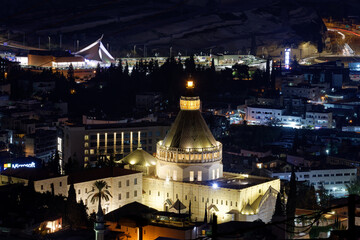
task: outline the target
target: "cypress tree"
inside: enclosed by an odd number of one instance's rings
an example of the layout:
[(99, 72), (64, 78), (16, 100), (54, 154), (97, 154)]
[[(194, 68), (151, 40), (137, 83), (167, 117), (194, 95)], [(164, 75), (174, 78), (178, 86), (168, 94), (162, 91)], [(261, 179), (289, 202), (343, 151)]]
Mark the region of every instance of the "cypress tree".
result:
[(286, 210), (286, 214), (288, 221), (287, 230), (291, 235), (294, 230), (294, 220), (296, 209), (296, 195), (297, 190), (296, 183), (296, 176), (293, 168), (292, 171), (290, 182), (290, 186), (289, 193), (287, 201)]

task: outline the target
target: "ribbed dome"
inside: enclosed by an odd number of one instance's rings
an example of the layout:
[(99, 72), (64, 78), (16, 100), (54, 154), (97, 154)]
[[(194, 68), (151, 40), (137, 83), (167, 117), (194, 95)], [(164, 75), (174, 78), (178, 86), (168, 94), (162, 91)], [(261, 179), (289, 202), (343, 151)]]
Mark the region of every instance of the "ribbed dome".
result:
[(177, 116), (170, 130), (161, 144), (166, 147), (183, 148), (208, 148), (217, 146), (216, 141), (213, 136), (201, 114), (199, 110), (181, 110)]

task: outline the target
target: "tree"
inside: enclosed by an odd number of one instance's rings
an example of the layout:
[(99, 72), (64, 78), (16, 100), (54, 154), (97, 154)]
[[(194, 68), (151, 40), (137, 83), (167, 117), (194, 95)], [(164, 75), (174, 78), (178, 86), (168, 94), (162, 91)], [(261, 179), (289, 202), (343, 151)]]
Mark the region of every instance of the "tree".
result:
[(296, 209), (297, 194), (296, 177), (294, 170), (293, 168), (290, 181), (290, 186), (288, 198), (286, 208), (286, 214), (288, 221), (287, 229), (288, 233), (292, 233), (294, 230), (294, 220)]
[(60, 157), (58, 151), (56, 150), (52, 157), (52, 159), (48, 162), (48, 166), (51, 171), (55, 173), (60, 173)]
[(349, 195), (350, 194), (360, 195), (360, 182), (359, 180), (353, 183), (347, 184), (345, 185)]
[(72, 64), (70, 63), (67, 74), (67, 78), (69, 82), (73, 82), (75, 81), (74, 74), (74, 69)]
[(319, 204), (321, 208), (325, 208), (330, 207), (330, 203), (333, 198), (334, 197), (330, 194), (328, 192), (324, 187), (325, 186), (321, 185), (318, 190), (317, 192), (319, 199)]
[(101, 199), (103, 199), (106, 201), (108, 201), (112, 196), (108, 190), (106, 189), (110, 187), (107, 183), (107, 182), (103, 180), (98, 180), (100, 181), (97, 181), (93, 184), (95, 192), (90, 194), (89, 197), (91, 197), (90, 201), (93, 203), (94, 203), (97, 201), (99, 201), (99, 206), (101, 206)]

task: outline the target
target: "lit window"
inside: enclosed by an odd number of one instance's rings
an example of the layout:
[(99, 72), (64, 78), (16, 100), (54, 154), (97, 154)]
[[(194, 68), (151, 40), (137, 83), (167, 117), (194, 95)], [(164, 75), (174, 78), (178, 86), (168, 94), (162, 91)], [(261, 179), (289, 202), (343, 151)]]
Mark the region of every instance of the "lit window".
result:
[(89, 154), (89, 150), (85, 149), (87, 150), (84, 150), (85, 155), (88, 155)]
[(126, 180), (126, 186), (129, 186), (130, 184), (130, 180)]
[(173, 180), (176, 181), (177, 179), (177, 170), (174, 170), (173, 173)]
[(89, 143), (87, 142), (85, 142), (84, 145), (84, 147), (89, 147)]
[(200, 181), (202, 181), (202, 171), (198, 171), (198, 176), (197, 180)]
[(94, 153), (94, 149), (90, 149), (90, 154), (93, 155)]
[(85, 135), (84, 138), (84, 140), (89, 140), (89, 135)]
[(188, 180), (193, 181), (194, 181), (194, 171), (190, 171), (190, 179)]

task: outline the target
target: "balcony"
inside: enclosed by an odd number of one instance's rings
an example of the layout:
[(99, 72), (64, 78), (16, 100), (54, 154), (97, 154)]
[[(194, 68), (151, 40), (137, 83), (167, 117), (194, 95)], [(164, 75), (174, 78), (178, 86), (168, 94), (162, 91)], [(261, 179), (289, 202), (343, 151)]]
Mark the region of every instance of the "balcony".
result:
[(168, 162), (181, 163), (199, 163), (216, 162), (222, 160), (222, 144), (218, 141), (216, 147), (204, 148), (185, 148), (187, 149), (179, 148), (174, 148), (162, 146), (162, 141), (157, 142), (157, 150), (156, 157), (160, 160)]

